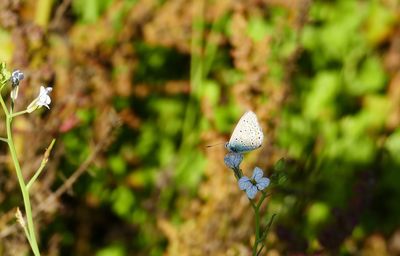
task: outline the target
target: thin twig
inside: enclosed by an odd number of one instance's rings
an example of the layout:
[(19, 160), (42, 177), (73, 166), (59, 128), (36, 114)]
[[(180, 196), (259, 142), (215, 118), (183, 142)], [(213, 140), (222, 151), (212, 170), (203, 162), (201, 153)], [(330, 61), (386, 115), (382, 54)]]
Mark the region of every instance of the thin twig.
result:
[(51, 22), (49, 27), (53, 29), (58, 27), (64, 14), (71, 3), (72, 0), (63, 0), (61, 4), (58, 7), (55, 13), (53, 21)]
[(100, 142), (100, 143), (96, 145), (94, 150), (93, 151), (72, 175), (65, 181), (61, 187), (60, 187), (53, 193), (43, 202), (39, 205), (35, 214), (40, 212), (45, 209), (49, 207), (47, 206), (52, 203), (63, 194), (72, 187), (72, 186), (77, 180), (88, 168), (95, 159), (102, 149), (104, 145), (103, 146), (104, 142)]
[(35, 173), (33, 177), (31, 178), (26, 186), (29, 192), (31, 185), (36, 181), (37, 177), (38, 178), (42, 171), (45, 167), (48, 161), (50, 153), (53, 147), (56, 140), (54, 139), (53, 139), (49, 146), (46, 150), (45, 152), (39, 168), (38, 169)]

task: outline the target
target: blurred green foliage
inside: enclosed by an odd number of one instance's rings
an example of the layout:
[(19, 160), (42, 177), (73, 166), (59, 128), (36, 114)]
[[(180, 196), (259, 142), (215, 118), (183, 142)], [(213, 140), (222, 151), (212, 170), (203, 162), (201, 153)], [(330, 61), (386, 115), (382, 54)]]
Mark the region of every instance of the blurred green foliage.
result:
[[(101, 14), (109, 7), (112, 2), (112, 0), (89, 0), (85, 1), (75, 0), (73, 1), (72, 2), (72, 7), (75, 14), (79, 17), (78, 21), (82, 22), (86, 22), (88, 23), (97, 21), (100, 17)], [(134, 1), (126, 1), (129, 2), (136, 2)]]

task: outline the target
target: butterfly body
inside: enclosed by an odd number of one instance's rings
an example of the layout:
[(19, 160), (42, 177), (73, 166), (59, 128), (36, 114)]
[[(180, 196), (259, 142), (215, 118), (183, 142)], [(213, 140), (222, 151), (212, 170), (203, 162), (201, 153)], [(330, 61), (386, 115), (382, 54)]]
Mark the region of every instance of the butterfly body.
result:
[(229, 141), (225, 145), (228, 151), (238, 153), (244, 153), (261, 147), (263, 140), (264, 135), (263, 134), (261, 127), (258, 122), (256, 114), (252, 111), (248, 111), (241, 117), (233, 132)]

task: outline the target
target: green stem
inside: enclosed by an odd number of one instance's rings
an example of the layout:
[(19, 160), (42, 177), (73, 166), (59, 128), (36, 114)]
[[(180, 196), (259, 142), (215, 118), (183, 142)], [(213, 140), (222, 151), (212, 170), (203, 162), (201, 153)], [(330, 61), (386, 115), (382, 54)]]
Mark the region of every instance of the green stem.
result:
[(260, 239), (260, 208), (263, 202), (268, 195), (265, 191), (262, 191), (262, 195), (260, 199), (256, 205), (252, 202), (252, 204), (255, 214), (255, 234), (256, 232), (255, 242), (253, 248), (253, 256), (256, 256), (261, 252), (256, 250), (258, 249), (259, 243), (263, 241), (263, 239)]
[(0, 141), (2, 141), (6, 143), (8, 143), (8, 142), (7, 138), (0, 137)]
[(27, 190), (29, 191), (32, 185), (36, 180), (41, 173), (44, 168), (46, 165), (48, 161), (49, 155), (54, 145), (55, 141), (55, 139), (53, 139), (46, 151), (43, 158), (41, 162), (41, 164), (37, 171), (36, 171), (34, 175), (30, 180), (26, 186)]
[[(231, 169), (234, 171), (234, 174), (237, 180), (239, 180), (243, 175), (242, 170), (239, 168), (235, 168)], [(252, 202), (251, 200), (250, 202)]]
[[(276, 214), (273, 214), (263, 233), (261, 236), (260, 241), (261, 242), (265, 240), (268, 233), (271, 227), (275, 217), (276, 217)], [(256, 255), (257, 256), (261, 253), (262, 249), (265, 247), (265, 243), (264, 242), (258, 251)]]
[(22, 227), (25, 233), (26, 238), (27, 238), (29, 243), (32, 249), (32, 246), (33, 248), (32, 242), (30, 238), (29, 232), (26, 227), (26, 226), (21, 224)]
[(258, 207), (259, 209), (262, 204), (264, 200), (268, 195), (265, 191), (262, 191), (262, 196), (259, 201), (257, 205), (257, 209)]
[(6, 114), (6, 122), (7, 136), (10, 152), (15, 168), (18, 180), (21, 190), (23, 198), (26, 215), (28, 227), (29, 235), (28, 242), (29, 240), (33, 252), (35, 256), (40, 256), (40, 252), (37, 243), (35, 233), (34, 225), (32, 215), (31, 205), (28, 191), (24, 181), (20, 165), (17, 156), (15, 147), (13, 142), (11, 125), (12, 117), (8, 113), (3, 100), (0, 95), (0, 102)]
[(1, 86), (0, 87), (0, 92), (6, 84), (9, 79), (9, 78), (6, 79), (0, 82)]
[(13, 118), (20, 115), (27, 113), (27, 110), (23, 110), (23, 111), (16, 112), (11, 114), (12, 119)]
[(9, 113), (4, 101), (2, 97), (1, 96), (0, 94), (0, 103), (2, 107), (4, 112), (5, 112), (7, 118), (9, 115)]
[(43, 161), (41, 165), (39, 168), (35, 173), (33, 177), (31, 178), (26, 186), (26, 188), (29, 192), (31, 185), (32, 187), (32, 185), (36, 180), (44, 168), (45, 166), (45, 164), (43, 164)]
[(260, 216), (259, 207), (257, 206), (255, 210), (255, 225), (256, 229), (255, 231), (256, 235), (255, 239), (255, 243), (253, 247), (253, 256), (256, 256), (257, 252), (258, 244), (259, 244), (260, 228), (259, 221), (260, 223)]

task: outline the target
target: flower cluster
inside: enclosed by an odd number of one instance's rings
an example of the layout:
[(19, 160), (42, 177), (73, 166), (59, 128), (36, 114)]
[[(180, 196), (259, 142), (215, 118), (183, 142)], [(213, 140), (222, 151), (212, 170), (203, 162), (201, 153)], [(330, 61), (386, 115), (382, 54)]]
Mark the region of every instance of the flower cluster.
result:
[[(52, 90), (52, 87), (47, 87), (41, 86), (40, 89), (39, 94), (28, 106), (25, 111), (28, 113), (30, 113), (44, 106), (49, 109), (50, 109), (49, 104), (51, 103), (51, 99), (49, 95), (49, 94)], [(19, 85), (20, 83), (24, 78), (25, 77), (23, 73), (19, 70), (14, 70), (11, 74), (9, 80), (11, 84), (12, 88), (10, 97), (11, 96), (12, 101), (16, 100), (18, 96)]]
[(248, 177), (243, 175), (241, 170), (240, 165), (243, 159), (243, 154), (230, 152), (225, 156), (224, 161), (226, 166), (233, 170), (235, 175), (238, 180), (238, 184), (240, 189), (245, 191), (249, 199), (254, 199), (258, 191), (262, 191), (268, 187), (270, 183), (270, 179), (266, 177), (263, 177), (263, 172), (261, 168), (257, 167), (254, 168), (252, 177), (248, 179)]
[[(31, 204), (30, 199), (30, 189), (32, 185), (37, 179), (42, 171), (45, 167), (51, 150), (55, 142), (54, 138), (46, 151), (43, 159), (39, 167), (31, 178), (26, 182), (17, 156), (16, 149), (13, 138), (13, 118), (28, 113), (30, 113), (44, 106), (50, 108), (51, 99), (49, 95), (53, 88), (41, 86), (38, 96), (31, 102), (25, 110), (14, 112), (15, 102), (17, 100), (19, 87), (21, 82), (25, 77), (24, 73), (19, 70), (15, 70), (11, 73), (7, 70), (4, 61), (0, 65), (0, 107), (3, 111), (4, 115), (6, 130), (6, 137), (0, 137), (0, 141), (5, 142), (8, 146), (8, 147), (18, 180), (22, 194), (26, 217), (18, 208), (15, 216), (17, 221), (23, 229), (28, 241), (34, 255), (40, 256), (40, 252), (36, 237)], [(6, 86), (11, 90), (10, 96), (11, 100), (9, 108), (3, 98), (2, 91)]]

